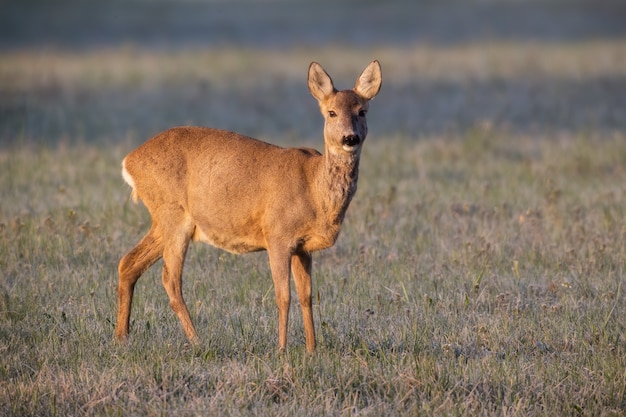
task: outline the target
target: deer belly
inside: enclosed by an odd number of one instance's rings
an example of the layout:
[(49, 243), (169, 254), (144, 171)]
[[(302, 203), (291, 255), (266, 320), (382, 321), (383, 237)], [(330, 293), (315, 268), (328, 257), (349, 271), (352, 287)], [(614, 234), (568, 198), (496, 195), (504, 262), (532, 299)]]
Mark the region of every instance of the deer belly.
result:
[(264, 250), (265, 248), (252, 239), (231, 234), (225, 233), (206, 233), (197, 226), (193, 236), (193, 240), (203, 242), (235, 254), (240, 254)]

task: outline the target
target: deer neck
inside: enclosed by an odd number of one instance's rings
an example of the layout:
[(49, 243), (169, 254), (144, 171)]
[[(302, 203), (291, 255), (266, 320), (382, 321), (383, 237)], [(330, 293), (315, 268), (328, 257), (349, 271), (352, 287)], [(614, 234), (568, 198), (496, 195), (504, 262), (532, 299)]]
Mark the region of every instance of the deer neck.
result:
[(318, 188), (321, 198), (321, 210), (331, 224), (340, 225), (342, 222), (350, 202), (357, 189), (358, 171), (359, 166), (360, 152), (348, 155), (342, 154), (335, 154), (327, 148), (323, 156), (323, 160), (318, 177)]

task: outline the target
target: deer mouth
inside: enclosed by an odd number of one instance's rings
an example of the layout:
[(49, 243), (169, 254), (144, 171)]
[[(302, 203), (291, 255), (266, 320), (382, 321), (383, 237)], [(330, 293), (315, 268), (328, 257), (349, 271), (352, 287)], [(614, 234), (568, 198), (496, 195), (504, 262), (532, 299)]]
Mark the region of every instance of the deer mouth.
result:
[(345, 151), (351, 152), (355, 150), (361, 143), (361, 138), (357, 135), (351, 135), (343, 137), (342, 142), (342, 146)]

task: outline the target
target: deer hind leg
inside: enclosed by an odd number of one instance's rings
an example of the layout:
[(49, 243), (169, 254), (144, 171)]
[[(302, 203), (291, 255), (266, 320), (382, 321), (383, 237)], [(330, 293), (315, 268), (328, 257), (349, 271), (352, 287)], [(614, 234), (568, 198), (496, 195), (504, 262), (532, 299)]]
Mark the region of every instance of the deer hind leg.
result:
[(309, 353), (314, 353), (316, 346), (312, 307), (312, 292), (311, 279), (312, 259), (311, 255), (303, 251), (298, 251), (292, 257), (292, 261), (291, 265), (295, 284), (299, 299), (302, 312), (306, 341), (306, 348)]
[(275, 290), (276, 301), (278, 309), (279, 322), (278, 335), (278, 344), (279, 350), (285, 350), (287, 343), (287, 330), (290, 302), (290, 274), (291, 254), (288, 250), (269, 247), (268, 251), (269, 253), (270, 267)]
[(135, 284), (141, 275), (163, 255), (163, 242), (154, 223), (151, 228), (139, 243), (121, 259), (118, 268), (119, 275), (118, 292), (118, 309), (117, 322), (115, 332), (116, 339), (120, 340), (124, 340), (128, 334), (131, 309)]
[(184, 262), (189, 243), (194, 231), (194, 226), (189, 222), (184, 221), (177, 225), (177, 229), (168, 234), (168, 238), (164, 245), (163, 258), (164, 262), (162, 276), (162, 282), (170, 301), (170, 306), (178, 318), (189, 341), (193, 343), (197, 342), (197, 334), (191, 319), (182, 294), (182, 275)]

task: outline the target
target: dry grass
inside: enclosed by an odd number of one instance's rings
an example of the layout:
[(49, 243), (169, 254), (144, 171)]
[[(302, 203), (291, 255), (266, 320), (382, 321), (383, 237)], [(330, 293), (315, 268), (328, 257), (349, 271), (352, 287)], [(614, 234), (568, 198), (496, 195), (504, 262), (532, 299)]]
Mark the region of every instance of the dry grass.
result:
[[(422, 46), (363, 49), (346, 47), (320, 48), (299, 48), (283, 51), (218, 48), (172, 52), (138, 50), (131, 47), (96, 51), (92, 53), (60, 52), (8, 52), (0, 62), (0, 109), (6, 120), (0, 127), (0, 139), (5, 145), (19, 141), (53, 143), (60, 141), (117, 142), (130, 138), (136, 142), (172, 125), (185, 124), (209, 125), (235, 130), (274, 141), (317, 140), (320, 120), (310, 115), (316, 111), (315, 103), (309, 99), (304, 80), (307, 66), (313, 58), (330, 68), (339, 85), (351, 85), (353, 75), (375, 56), (382, 61), (386, 87), (377, 99), (378, 113), (371, 114), (373, 134), (421, 136), (446, 135), (465, 131), (484, 122), (526, 134), (542, 134), (565, 131), (574, 134), (593, 130), (611, 132), (623, 127), (624, 102), (616, 92), (625, 88), (626, 57), (623, 40), (567, 44), (515, 43), (485, 43), (445, 47)], [(276, 113), (285, 102), (291, 105)]]
[[(361, 69), (364, 54), (379, 57), (382, 62), (392, 63), (386, 66), (386, 75), (395, 83), (417, 78), (427, 80), (469, 80), (555, 77), (571, 79), (626, 76), (626, 53), (621, 39), (611, 40), (583, 41), (570, 43), (493, 41), (446, 46), (419, 44), (408, 46), (358, 48), (347, 46), (297, 48), (281, 51), (226, 47), (194, 48), (175, 51), (145, 50), (130, 46), (118, 48), (99, 49), (92, 53), (50, 50), (5, 52), (0, 68), (4, 90), (34, 90), (50, 88), (55, 85), (76, 88), (135, 87), (158, 88), (170, 84), (187, 84), (190, 80), (221, 84), (232, 82), (256, 82), (250, 74), (267, 72), (271, 77), (300, 81), (312, 56), (322, 62), (335, 63), (335, 71), (340, 77), (349, 79), (353, 71)], [(346, 58), (340, 62), (335, 62), (338, 55)]]
[(314, 357), (305, 354), (298, 310), (293, 310), (290, 351), (283, 355), (274, 354), (276, 319), (269, 272), (264, 254), (235, 257), (204, 246), (194, 246), (188, 256), (184, 289), (203, 342), (199, 348), (187, 348), (180, 326), (169, 308), (155, 268), (138, 282), (131, 343), (123, 348), (112, 343), (117, 258), (147, 229), (146, 212), (128, 202), (128, 191), (117, 177), (121, 146), (108, 149), (87, 145), (77, 148), (4, 152), (1, 165), (12, 174), (2, 176), (1, 266), (4, 274), (0, 329), (4, 343), (1, 373), (3, 414), (200, 414), (374, 414), (468, 414), (551, 415), (555, 413), (620, 415), (626, 404), (624, 364), (624, 234), (626, 143), (624, 136), (532, 139), (482, 127), (466, 133), (463, 137), (415, 142), (401, 138), (371, 138), (364, 155), (361, 186), (337, 246), (316, 256), (316, 318), (321, 347)]

